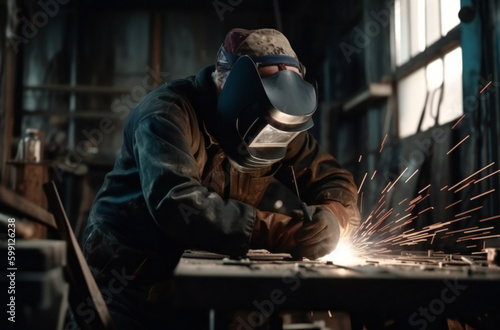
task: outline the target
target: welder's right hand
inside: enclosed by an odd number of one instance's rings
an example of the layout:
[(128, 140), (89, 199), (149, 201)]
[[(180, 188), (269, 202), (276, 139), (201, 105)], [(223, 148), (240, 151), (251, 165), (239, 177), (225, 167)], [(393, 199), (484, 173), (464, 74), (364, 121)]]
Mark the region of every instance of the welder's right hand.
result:
[(297, 245), (294, 237), (296, 233), (302, 225), (302, 221), (283, 214), (273, 212), (257, 210), (256, 208), (256, 218), (250, 242), (250, 248), (255, 249), (266, 249), (272, 252), (289, 252)]
[(338, 219), (330, 209), (325, 205), (308, 206), (309, 212), (312, 216), (312, 221), (307, 220), (302, 210), (294, 210), (291, 215), (293, 220), (301, 222), (302, 226), (295, 232), (294, 237), (296, 245), (291, 251), (292, 256), (299, 258), (306, 257), (312, 260), (326, 255), (333, 251), (336, 247), (340, 238), (340, 227)]

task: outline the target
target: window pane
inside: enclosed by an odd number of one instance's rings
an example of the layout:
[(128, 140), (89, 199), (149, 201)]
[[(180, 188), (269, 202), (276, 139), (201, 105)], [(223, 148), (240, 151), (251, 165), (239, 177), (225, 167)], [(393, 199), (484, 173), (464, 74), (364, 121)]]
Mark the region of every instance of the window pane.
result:
[(399, 134), (401, 138), (406, 137), (415, 133), (418, 127), (423, 108), (426, 95), (426, 75), (425, 68), (422, 68), (401, 80), (398, 84), (398, 100), (399, 118), (398, 122), (399, 126)]
[(440, 18), (440, 2), (436, 0), (426, 0), (426, 45), (428, 46), (432, 44), (438, 40), (441, 36), (441, 32), (440, 25), (441, 27)]
[(451, 30), (460, 23), (460, 18), (459, 20), (458, 14), (460, 10), (460, 0), (441, 0), (441, 26), (442, 36), (444, 36)]
[(453, 120), (459, 117), (463, 114), (462, 85), (462, 50), (460, 47), (445, 55), (444, 60), (444, 92), (443, 99), (440, 110), (439, 120), (439, 124), (444, 124)]
[(425, 50), (425, 0), (414, 0), (409, 2), (409, 8), (408, 6), (410, 21), (410, 39), (411, 57), (413, 57), (424, 50)]
[(429, 92), (429, 98), (427, 102), (426, 107), (424, 118), (422, 124), (422, 129), (423, 131), (435, 125), (437, 113), (437, 108), (439, 105), (440, 94), (441, 92), (440, 87), (443, 82), (443, 59), (437, 59), (427, 65), (426, 69), (427, 89)]
[(408, 61), (410, 57), (410, 34), (409, 5), (408, 0), (395, 0), (395, 37), (396, 61), (396, 65), (399, 66), (404, 63)]

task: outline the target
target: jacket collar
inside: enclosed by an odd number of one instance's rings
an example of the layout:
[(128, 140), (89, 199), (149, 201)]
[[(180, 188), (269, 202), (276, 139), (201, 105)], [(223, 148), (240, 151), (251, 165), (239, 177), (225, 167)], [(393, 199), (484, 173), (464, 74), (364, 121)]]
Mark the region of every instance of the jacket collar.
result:
[(196, 110), (203, 123), (203, 130), (208, 138), (207, 148), (212, 144), (217, 144), (214, 139), (213, 134), (217, 127), (215, 117), (218, 98), (217, 90), (211, 74), (216, 70), (214, 64), (203, 68), (196, 76), (194, 82), (195, 93), (196, 97), (194, 98), (196, 105)]

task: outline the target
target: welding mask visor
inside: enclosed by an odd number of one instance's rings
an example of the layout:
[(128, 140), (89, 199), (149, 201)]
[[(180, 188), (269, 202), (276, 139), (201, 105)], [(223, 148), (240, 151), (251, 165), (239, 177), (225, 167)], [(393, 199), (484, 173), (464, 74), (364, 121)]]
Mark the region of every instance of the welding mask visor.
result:
[(235, 63), (226, 81), (218, 101), (217, 110), (218, 141), (232, 163), (237, 169), (243, 172), (254, 171), (274, 164), (285, 156), (287, 146), (297, 135), (313, 126), (312, 116), (317, 107), (317, 94), (316, 87), (303, 79), (299, 74), (291, 70), (282, 70), (264, 78), (260, 77), (256, 64), (249, 56), (242, 56)]

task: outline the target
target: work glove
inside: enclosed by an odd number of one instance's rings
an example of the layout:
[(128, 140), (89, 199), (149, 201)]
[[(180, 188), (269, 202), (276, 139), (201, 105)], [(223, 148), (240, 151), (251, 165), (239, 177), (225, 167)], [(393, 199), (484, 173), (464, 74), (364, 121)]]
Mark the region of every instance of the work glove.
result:
[(328, 205), (315, 205), (311, 206), (307, 206), (309, 212), (312, 216), (312, 221), (307, 220), (303, 210), (298, 209), (291, 212), (292, 221), (297, 221), (303, 224), (294, 234), (295, 246), (291, 251), (292, 256), (297, 258), (306, 257), (312, 260), (327, 255), (335, 249), (339, 241), (341, 229), (337, 218)]
[(302, 221), (283, 214), (266, 211), (256, 210), (256, 218), (250, 242), (250, 248), (255, 249), (266, 249), (272, 252), (288, 252), (294, 248), (296, 244), (294, 236), (297, 231), (302, 225)]

